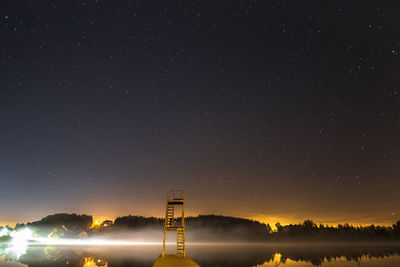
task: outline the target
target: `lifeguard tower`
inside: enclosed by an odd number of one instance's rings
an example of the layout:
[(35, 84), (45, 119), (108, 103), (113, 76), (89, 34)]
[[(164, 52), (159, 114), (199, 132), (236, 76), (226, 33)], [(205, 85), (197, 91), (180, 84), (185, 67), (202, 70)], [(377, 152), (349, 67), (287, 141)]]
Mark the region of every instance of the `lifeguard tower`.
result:
[[(166, 213), (164, 227), (163, 249), (162, 256), (161, 254), (155, 262), (154, 261), (153, 267), (167, 267), (171, 266), (176, 267), (198, 267), (200, 266), (190, 258), (186, 256), (185, 243), (185, 232), (184, 209), (184, 190), (169, 190), (167, 196), (166, 209)], [(177, 247), (176, 255), (166, 255), (165, 251), (166, 249), (166, 241), (167, 231), (176, 231)], [(178, 209), (178, 213), (176, 212)]]
[[(184, 211), (184, 190), (169, 190), (167, 196), (166, 213), (164, 229), (163, 248), (163, 252), (162, 256), (165, 257), (166, 235), (168, 231), (176, 231), (177, 237), (177, 251), (176, 255), (184, 257), (186, 256), (185, 247), (185, 234)], [(181, 212), (180, 217), (175, 218), (175, 207), (181, 207)]]

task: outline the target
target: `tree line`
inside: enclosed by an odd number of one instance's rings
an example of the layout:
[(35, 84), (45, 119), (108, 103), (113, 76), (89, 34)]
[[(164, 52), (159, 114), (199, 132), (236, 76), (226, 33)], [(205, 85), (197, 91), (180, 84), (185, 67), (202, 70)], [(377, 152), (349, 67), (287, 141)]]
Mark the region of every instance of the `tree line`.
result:
[(279, 223), (276, 224), (276, 231), (270, 233), (269, 238), (273, 240), (287, 240), (289, 239), (306, 240), (352, 241), (365, 241), (396, 240), (400, 241), (400, 220), (391, 226), (381, 226), (377, 225), (361, 226), (355, 226), (348, 224), (340, 224), (337, 226), (331, 226), (320, 224), (318, 225), (311, 220), (307, 220), (299, 224), (282, 225)]
[[(363, 226), (355, 226), (347, 224), (339, 224), (338, 226), (318, 225), (311, 220), (307, 220), (301, 223), (297, 224), (282, 225), (277, 223), (274, 231), (270, 225), (253, 220), (219, 215), (200, 215), (195, 217), (189, 217), (185, 218), (186, 229), (192, 236), (196, 236), (196, 240), (213, 241), (223, 240), (252, 241), (359, 241), (400, 241), (400, 221), (398, 221), (391, 226), (381, 226), (377, 225)], [(86, 215), (68, 214), (62, 213), (47, 216), (41, 220), (25, 224), (17, 224), (15, 229), (26, 227), (30, 228), (41, 235), (46, 236), (53, 230), (58, 227), (65, 227), (71, 233), (76, 234), (82, 231), (86, 231), (90, 234), (95, 234), (99, 232), (91, 229), (93, 221), (92, 216)], [(116, 218), (111, 226), (99, 230), (109, 232), (123, 230), (132, 230), (146, 228), (150, 228), (162, 230), (164, 225), (164, 218), (148, 217), (130, 215)]]

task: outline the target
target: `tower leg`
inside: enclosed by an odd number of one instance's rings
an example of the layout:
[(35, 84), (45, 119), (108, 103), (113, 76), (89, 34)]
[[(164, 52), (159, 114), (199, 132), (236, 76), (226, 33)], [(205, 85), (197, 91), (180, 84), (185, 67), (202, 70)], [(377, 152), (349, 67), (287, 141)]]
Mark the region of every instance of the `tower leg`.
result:
[(165, 252), (166, 238), (166, 231), (164, 228), (164, 232), (163, 245), (163, 250), (162, 257), (165, 257)]

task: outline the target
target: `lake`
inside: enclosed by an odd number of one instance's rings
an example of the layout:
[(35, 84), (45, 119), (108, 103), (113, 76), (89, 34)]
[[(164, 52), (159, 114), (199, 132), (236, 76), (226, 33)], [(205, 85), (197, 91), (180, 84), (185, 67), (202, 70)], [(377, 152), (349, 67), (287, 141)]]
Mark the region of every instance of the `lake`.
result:
[[(202, 267), (214, 267), (218, 266), (233, 267), (269, 266), (294, 267), (318, 266), (341, 267), (396, 267), (400, 266), (400, 244), (394, 244), (299, 244), (238, 244), (187, 244), (187, 254)], [(115, 267), (139, 266), (144, 267), (151, 266), (162, 250), (160, 245), (133, 245), (131, 246), (30, 246), (26, 252), (17, 259), (16, 256), (5, 252), (4, 247), (0, 251), (0, 267), (28, 266), (33, 267), (45, 267), (67, 266), (94, 267), (98, 266)], [(174, 254), (174, 246), (168, 246), (167, 253)]]

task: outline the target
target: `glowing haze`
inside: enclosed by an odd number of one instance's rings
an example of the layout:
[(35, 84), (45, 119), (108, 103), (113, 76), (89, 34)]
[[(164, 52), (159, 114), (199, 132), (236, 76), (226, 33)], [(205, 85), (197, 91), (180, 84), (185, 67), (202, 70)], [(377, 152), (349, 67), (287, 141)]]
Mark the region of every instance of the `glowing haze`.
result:
[(399, 8), (392, 3), (353, 1), (317, 2), (296, 1), (284, 4), (279, 1), (238, 1), (230, 3), (215, 1), (165, 1), (151, 4), (147, 1), (100, 1), (78, 2), (9, 1), (2, 5), (0, 21), (1, 40), (0, 81), (0, 225), (37, 220), (48, 214), (63, 212), (87, 213), (103, 219), (126, 215), (163, 216), (167, 189), (184, 189), (187, 196), (187, 215), (220, 214), (256, 219), (265, 222), (296, 223), (309, 218), (321, 223), (390, 224), (400, 219), (399, 177), (400, 143), (400, 93), (398, 76), (400, 55)]

